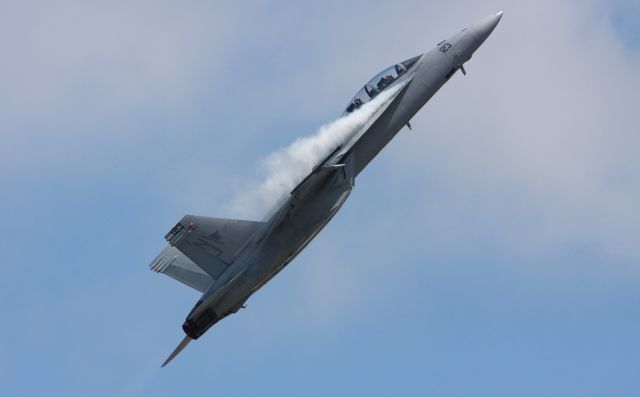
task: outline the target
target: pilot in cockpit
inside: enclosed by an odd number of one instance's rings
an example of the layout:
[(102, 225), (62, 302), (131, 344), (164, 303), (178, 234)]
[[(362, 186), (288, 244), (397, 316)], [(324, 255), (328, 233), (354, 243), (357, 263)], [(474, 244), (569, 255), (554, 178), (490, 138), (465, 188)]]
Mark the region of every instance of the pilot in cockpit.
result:
[(395, 80), (393, 76), (391, 75), (387, 75), (383, 77), (382, 77), (377, 84), (378, 89), (381, 91), (391, 84)]
[(349, 105), (346, 110), (347, 113), (350, 113), (357, 109), (361, 106), (363, 105), (363, 101), (358, 97), (356, 97)]
[(395, 69), (398, 76), (399, 76), (405, 73), (406, 72), (406, 68), (401, 64), (397, 64), (396, 66), (395, 64)]

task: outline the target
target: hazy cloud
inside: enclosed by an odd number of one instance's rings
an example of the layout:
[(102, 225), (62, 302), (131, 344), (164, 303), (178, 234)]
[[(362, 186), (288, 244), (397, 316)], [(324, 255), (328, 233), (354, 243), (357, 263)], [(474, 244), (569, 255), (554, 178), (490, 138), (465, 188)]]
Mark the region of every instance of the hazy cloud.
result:
[[(115, 394), (122, 391), (169, 394), (199, 393), (210, 386), (223, 393), (283, 390), (282, 368), (294, 393), (318, 380), (317, 394), (349, 386), (390, 393), (413, 387), (430, 392), (474, 394), (479, 377), (533, 395), (544, 394), (541, 376), (573, 392), (575, 385), (600, 386), (604, 393), (635, 386), (632, 369), (637, 368), (637, 297), (640, 260), (638, 94), (640, 87), (638, 46), (632, 45), (633, 23), (622, 29), (613, 15), (621, 9), (637, 9), (633, 1), (483, 2), (441, 0), (396, 2), (247, 2), (239, 6), (221, 3), (123, 2), (12, 2), (0, 16), (0, 85), (0, 174), (3, 219), (1, 297), (10, 326), (2, 331), (0, 367), (9, 371), (2, 384), (12, 394), (40, 394), (44, 391)], [(225, 217), (224, 206), (256, 178), (260, 159), (335, 118), (365, 81), (387, 66), (423, 52), (458, 29), (504, 7), (504, 18), (466, 67), (468, 76), (456, 74), (412, 121), (413, 131), (403, 130), (357, 179), (355, 190), (341, 212), (291, 265), (248, 302), (248, 309), (222, 322), (188, 352), (171, 376), (153, 371), (179, 339), (180, 325), (197, 293), (145, 267), (164, 243), (161, 236), (185, 213)], [(444, 381), (436, 392), (418, 385), (425, 368)], [(524, 375), (497, 379), (517, 361)], [(576, 357), (591, 360), (589, 365), (575, 367)], [(209, 382), (175, 382), (184, 376)], [(371, 375), (385, 374), (379, 383), (369, 382)], [(378, 357), (397, 357), (392, 366)], [(255, 382), (245, 382), (247, 372), (255, 375)], [(331, 340), (331, 329), (340, 330), (340, 336)], [(607, 362), (623, 363), (612, 370)], [(381, 336), (394, 343), (377, 343)]]

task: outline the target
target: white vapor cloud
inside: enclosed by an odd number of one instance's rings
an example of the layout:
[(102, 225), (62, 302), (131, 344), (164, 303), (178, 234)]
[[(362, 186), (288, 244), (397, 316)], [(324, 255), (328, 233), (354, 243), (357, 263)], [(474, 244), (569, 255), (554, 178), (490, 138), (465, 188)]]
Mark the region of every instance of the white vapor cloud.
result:
[[(0, 17), (0, 51), (7, 60), (0, 64), (0, 121), (3, 143), (0, 147), (0, 168), (17, 170), (32, 169), (82, 161), (84, 153), (97, 142), (102, 141), (103, 150), (119, 139), (121, 144), (110, 146), (112, 150), (127, 146), (134, 137), (145, 133), (131, 120), (142, 120), (145, 111), (161, 109), (166, 113), (177, 112), (197, 95), (203, 77), (220, 73), (219, 59), (229, 53), (230, 41), (223, 39), (222, 33), (233, 34), (233, 15), (218, 5), (185, 7), (164, 2), (79, 2), (65, 0), (54, 4), (49, 2), (14, 2)], [(109, 126), (107, 135), (97, 126)], [(208, 36), (206, 41), (198, 38)]]
[(366, 103), (357, 110), (320, 127), (317, 132), (312, 135), (297, 139), (286, 148), (274, 151), (263, 160), (261, 166), (266, 177), (262, 182), (239, 194), (232, 202), (232, 211), (236, 216), (249, 217), (254, 217), (281, 200), (321, 161), (340, 145), (356, 137), (379, 109), (392, 98), (403, 85), (396, 85), (382, 93), (372, 100)]

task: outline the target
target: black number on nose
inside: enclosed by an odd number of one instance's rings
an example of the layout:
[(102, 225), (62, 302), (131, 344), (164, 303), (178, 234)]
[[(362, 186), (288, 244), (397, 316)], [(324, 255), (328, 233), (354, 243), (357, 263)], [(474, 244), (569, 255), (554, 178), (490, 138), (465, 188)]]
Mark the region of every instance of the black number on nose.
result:
[(453, 46), (449, 43), (446, 43), (442, 45), (439, 50), (444, 53), (445, 53)]

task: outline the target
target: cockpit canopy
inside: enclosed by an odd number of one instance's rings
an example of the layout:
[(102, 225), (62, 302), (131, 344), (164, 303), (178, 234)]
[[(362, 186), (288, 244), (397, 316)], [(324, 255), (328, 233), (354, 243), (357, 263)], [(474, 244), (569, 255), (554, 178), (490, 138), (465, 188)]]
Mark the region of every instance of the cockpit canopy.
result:
[(357, 109), (365, 103), (376, 97), (381, 92), (393, 84), (397, 79), (408, 71), (412, 67), (413, 67), (421, 56), (418, 56), (392, 66), (379, 73), (360, 89), (349, 103), (345, 110), (345, 113), (350, 113)]

